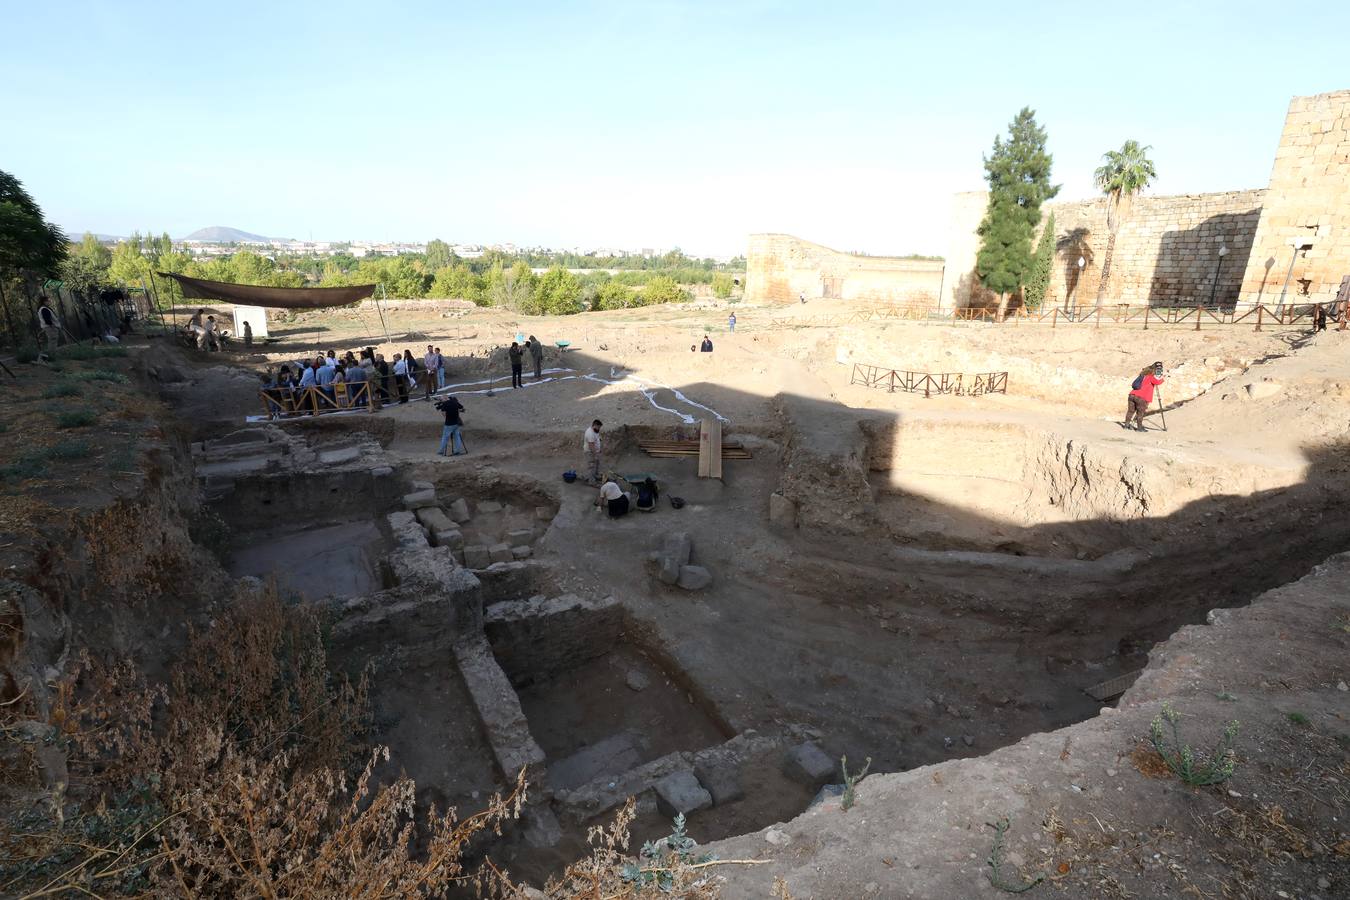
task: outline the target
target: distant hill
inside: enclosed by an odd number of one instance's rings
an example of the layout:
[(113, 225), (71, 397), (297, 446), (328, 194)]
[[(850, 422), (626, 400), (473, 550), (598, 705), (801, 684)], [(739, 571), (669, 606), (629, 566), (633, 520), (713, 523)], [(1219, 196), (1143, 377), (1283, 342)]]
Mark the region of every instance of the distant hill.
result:
[(222, 226), (212, 226), (197, 230), (185, 236), (182, 240), (218, 243), (265, 242), (273, 239), (263, 236), (243, 231), (235, 228)]

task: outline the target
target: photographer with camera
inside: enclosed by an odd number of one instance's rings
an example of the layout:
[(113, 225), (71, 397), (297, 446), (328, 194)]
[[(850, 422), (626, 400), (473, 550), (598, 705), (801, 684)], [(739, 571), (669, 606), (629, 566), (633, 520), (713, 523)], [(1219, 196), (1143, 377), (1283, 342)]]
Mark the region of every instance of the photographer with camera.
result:
[(1150, 366), (1143, 369), (1132, 384), (1132, 389), (1128, 397), (1127, 413), (1122, 427), (1129, 429), (1131, 425), (1131, 419), (1135, 421), (1137, 431), (1146, 431), (1143, 420), (1153, 400), (1155, 388), (1164, 383), (1162, 361), (1156, 361)]
[(460, 414), (464, 408), (455, 396), (451, 395), (435, 404), (435, 408), (444, 413), (444, 425), (440, 445), (436, 455), (446, 456), (448, 447), (453, 438), (454, 448), (450, 455), (459, 455), (467, 453), (461, 435), (463, 425)]

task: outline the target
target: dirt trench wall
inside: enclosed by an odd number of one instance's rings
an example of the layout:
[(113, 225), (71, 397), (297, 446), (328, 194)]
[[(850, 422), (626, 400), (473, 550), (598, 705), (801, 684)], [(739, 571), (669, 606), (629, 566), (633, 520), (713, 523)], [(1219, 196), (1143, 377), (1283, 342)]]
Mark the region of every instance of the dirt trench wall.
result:
[(119, 494), (103, 506), (50, 517), (40, 534), (31, 536), (31, 565), (12, 569), (0, 586), (0, 603), (19, 629), (4, 665), (5, 690), (28, 691), (42, 719), (50, 708), (52, 683), (71, 660), (75, 647), (90, 646), (113, 654), (135, 656), (151, 674), (157, 671), (186, 637), (187, 626), (211, 604), (202, 582), (219, 569), (215, 561), (193, 544), (189, 526), (197, 507), (197, 496), (185, 447), (159, 443), (143, 447), (137, 477), (119, 485)]

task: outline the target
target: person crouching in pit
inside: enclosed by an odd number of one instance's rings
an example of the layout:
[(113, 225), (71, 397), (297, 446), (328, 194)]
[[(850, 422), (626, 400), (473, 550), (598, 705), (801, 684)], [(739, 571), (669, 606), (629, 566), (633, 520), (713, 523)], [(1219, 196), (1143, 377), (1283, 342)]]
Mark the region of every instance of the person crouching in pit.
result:
[(600, 488), (595, 505), (598, 507), (607, 508), (609, 516), (614, 519), (624, 515), (630, 510), (630, 501), (628, 496), (611, 477)]

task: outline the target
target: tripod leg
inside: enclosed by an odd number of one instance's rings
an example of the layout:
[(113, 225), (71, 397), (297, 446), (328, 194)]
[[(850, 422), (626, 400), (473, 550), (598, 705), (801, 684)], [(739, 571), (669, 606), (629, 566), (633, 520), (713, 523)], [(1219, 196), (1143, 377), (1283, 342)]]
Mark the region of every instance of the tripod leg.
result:
[(1164, 407), (1160, 391), (1157, 396), (1158, 404), (1158, 410), (1160, 417), (1162, 428), (1165, 432), (1168, 429), (1166, 428)]

